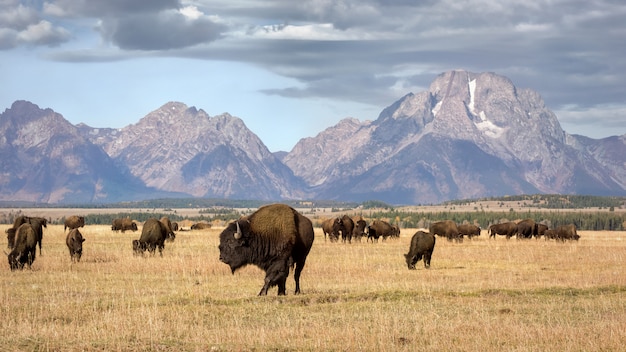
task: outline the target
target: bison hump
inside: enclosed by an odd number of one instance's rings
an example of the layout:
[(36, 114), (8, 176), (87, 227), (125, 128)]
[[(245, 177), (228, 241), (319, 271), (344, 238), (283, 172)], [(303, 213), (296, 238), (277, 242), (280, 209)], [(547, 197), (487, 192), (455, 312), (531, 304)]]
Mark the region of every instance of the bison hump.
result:
[(295, 243), (297, 233), (298, 229), (297, 224), (297, 214), (296, 210), (285, 204), (272, 204), (261, 207), (249, 217), (251, 232), (257, 235), (267, 237), (276, 240), (285, 240), (291, 243)]

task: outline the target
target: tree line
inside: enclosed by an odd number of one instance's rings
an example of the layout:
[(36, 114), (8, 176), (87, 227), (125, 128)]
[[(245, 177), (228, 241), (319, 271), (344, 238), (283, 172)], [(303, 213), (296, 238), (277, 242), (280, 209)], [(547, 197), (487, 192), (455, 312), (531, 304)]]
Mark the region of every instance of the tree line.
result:
[(374, 211), (362, 216), (373, 219), (387, 219), (403, 228), (428, 228), (431, 222), (446, 220), (453, 220), (458, 224), (467, 223), (474, 224), (486, 230), (491, 224), (526, 219), (532, 219), (536, 222), (545, 224), (552, 228), (562, 225), (573, 224), (580, 230), (599, 231), (603, 230), (616, 231), (623, 231), (626, 227), (626, 213), (604, 212), (585, 212), (533, 211), (519, 212), (515, 211), (503, 212), (482, 211), (466, 212), (453, 212), (449, 211), (433, 212), (405, 212), (405, 211), (392, 210)]

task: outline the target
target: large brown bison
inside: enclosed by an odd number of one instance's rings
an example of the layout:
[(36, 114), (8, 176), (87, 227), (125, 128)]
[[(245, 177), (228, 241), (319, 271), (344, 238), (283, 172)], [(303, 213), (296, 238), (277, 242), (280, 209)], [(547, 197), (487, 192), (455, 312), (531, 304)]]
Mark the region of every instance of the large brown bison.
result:
[(8, 262), (11, 270), (22, 269), (26, 263), (30, 268), (36, 257), (36, 245), (37, 241), (36, 236), (36, 231), (30, 223), (23, 223), (18, 228), (15, 236), (14, 245), (11, 251), (8, 255)]
[(471, 238), (476, 236), (480, 236), (481, 232), (481, 228), (475, 225), (471, 224), (462, 224), (457, 226), (460, 236), (466, 236), (471, 239)]
[(563, 242), (567, 240), (574, 240), (578, 241), (580, 237), (577, 233), (576, 226), (573, 224), (567, 224), (569, 225), (564, 225), (558, 226), (555, 230), (556, 236), (555, 236), (557, 240), (563, 241)]
[(221, 233), (219, 248), (221, 261), (230, 266), (232, 273), (249, 264), (255, 265), (265, 271), (265, 281), (258, 295), (267, 295), (268, 289), (274, 286), (278, 286), (278, 295), (286, 295), (286, 282), (289, 272), (289, 267), (295, 265), (294, 278), (296, 287), (295, 294), (300, 293), (299, 278), (314, 240), (313, 226), (310, 220), (286, 204), (270, 204), (262, 207), (249, 216), (230, 223)]
[(351, 243), (354, 227), (354, 222), (351, 217), (347, 215), (343, 215), (339, 220), (339, 230), (341, 233), (342, 242), (346, 242)]
[(393, 236), (396, 230), (387, 222), (383, 220), (374, 220), (367, 228), (368, 237), (368, 241), (377, 242), (379, 237), (383, 237), (383, 242), (388, 237)]
[(120, 230), (123, 234), (126, 230), (137, 231), (138, 229), (137, 225), (135, 222), (128, 218), (124, 218), (122, 219), (118, 218), (113, 220), (111, 229), (116, 232)]
[(170, 242), (175, 240), (175, 233), (174, 233), (172, 224), (169, 218), (167, 217), (162, 217), (159, 221), (163, 224), (167, 231), (167, 235), (166, 240), (170, 241)]
[(514, 222), (506, 222), (499, 224), (494, 224), (489, 227), (490, 237), (495, 239), (496, 235), (500, 235), (504, 236), (509, 239), (516, 234), (517, 228), (517, 224)]
[(14, 221), (13, 227), (6, 230), (8, 243), (8, 248), (13, 248), (15, 240), (17, 230), (21, 225), (26, 223), (30, 224), (35, 232), (36, 243), (38, 243), (41, 255), (42, 249), (43, 227), (47, 228), (47, 219), (39, 217), (19, 216)]
[(367, 225), (366, 221), (361, 217), (360, 217), (353, 219), (355, 225), (353, 230), (353, 234), (352, 236), (357, 242), (361, 242), (362, 237), (365, 236), (365, 230), (367, 226)]
[(436, 235), (444, 237), (449, 241), (455, 240), (459, 242), (462, 241), (462, 236), (460, 236), (458, 228), (455, 222), (451, 220), (445, 220), (433, 223), (429, 226), (429, 234)]
[(192, 230), (196, 230), (211, 229), (212, 225), (209, 223), (203, 222), (199, 222), (194, 224), (189, 228)]
[(408, 253), (404, 255), (409, 270), (415, 270), (415, 265), (423, 256), (424, 261), (424, 265), (426, 269), (430, 268), (430, 263), (436, 240), (434, 235), (427, 233), (423, 231), (417, 231), (413, 236), (411, 240), (410, 248)]
[(537, 236), (538, 230), (537, 223), (532, 219), (525, 219), (517, 223), (516, 230), (516, 237), (524, 239), (532, 238), (533, 236)]
[(138, 249), (142, 253), (147, 250), (154, 255), (157, 248), (158, 248), (160, 255), (163, 256), (162, 252), (164, 248), (164, 244), (169, 235), (168, 229), (166, 227), (161, 221), (154, 218), (150, 218), (143, 224), (142, 233), (137, 243), (133, 241), (133, 248), (137, 254)]
[(85, 220), (83, 216), (81, 216), (73, 215), (65, 219), (64, 224), (64, 231), (67, 229), (73, 230), (82, 227), (84, 227), (85, 223)]
[(66, 242), (72, 262), (79, 262), (81, 258), (82, 254), (83, 247), (83, 243), (85, 240), (80, 231), (76, 228), (69, 231), (66, 237)]
[(339, 232), (338, 232), (340, 227), (338, 218), (329, 218), (331, 219), (327, 219), (322, 222), (322, 229), (324, 234), (325, 240), (326, 241), (328, 235), (328, 239), (332, 242), (334, 242), (338, 240), (339, 236)]

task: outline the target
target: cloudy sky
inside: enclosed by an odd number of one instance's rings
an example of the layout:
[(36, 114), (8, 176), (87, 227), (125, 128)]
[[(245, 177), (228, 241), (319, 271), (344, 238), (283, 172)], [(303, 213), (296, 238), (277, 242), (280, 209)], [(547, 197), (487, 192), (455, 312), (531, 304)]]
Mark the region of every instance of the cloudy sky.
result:
[(74, 124), (82, 122), (94, 127), (125, 127), (172, 100), (205, 110), (211, 116), (227, 112), (243, 119), (247, 126), (273, 151), (290, 150), (300, 138), (313, 136), (347, 116), (372, 121), (385, 108), (409, 92), (423, 92), (438, 74), (455, 68), (476, 72), (490, 71), (509, 77), (517, 87), (537, 90), (567, 132), (598, 138), (626, 133), (626, 3), (622, 0), (463, 0), (195, 0), (0, 0), (0, 112), (17, 100), (28, 100), (44, 108), (52, 108)]

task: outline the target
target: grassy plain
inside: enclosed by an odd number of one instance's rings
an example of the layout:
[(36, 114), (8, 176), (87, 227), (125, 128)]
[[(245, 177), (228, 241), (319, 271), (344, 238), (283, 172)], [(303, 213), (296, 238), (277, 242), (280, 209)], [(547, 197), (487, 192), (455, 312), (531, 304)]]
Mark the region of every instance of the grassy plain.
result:
[[(400, 239), (383, 242), (346, 244), (325, 242), (321, 230), (316, 228), (316, 239), (301, 278), (302, 294), (295, 296), (292, 274), (287, 281), (288, 296), (278, 297), (274, 287), (266, 298), (256, 296), (262, 285), (263, 273), (255, 267), (247, 267), (232, 275), (227, 265), (219, 262), (218, 237), (221, 229), (179, 232), (174, 243), (166, 243), (163, 257), (136, 257), (132, 255), (131, 240), (139, 237), (139, 232), (113, 233), (109, 226), (89, 225), (80, 230), (86, 239), (82, 262), (71, 264), (62, 225), (49, 225), (44, 232), (42, 257), (38, 255), (31, 269), (10, 272), (6, 259), (0, 263), (0, 350), (21, 351), (93, 351), (228, 351), (232, 350), (275, 351), (415, 351), (617, 351), (623, 349), (626, 336), (626, 232), (580, 232), (580, 242), (557, 243), (552, 241), (490, 239), (485, 235), (463, 243), (452, 243), (438, 238), (429, 271), (419, 262), (415, 271), (408, 270), (403, 258), (415, 229), (403, 229)], [(1, 233), (10, 225), (0, 225)]]

